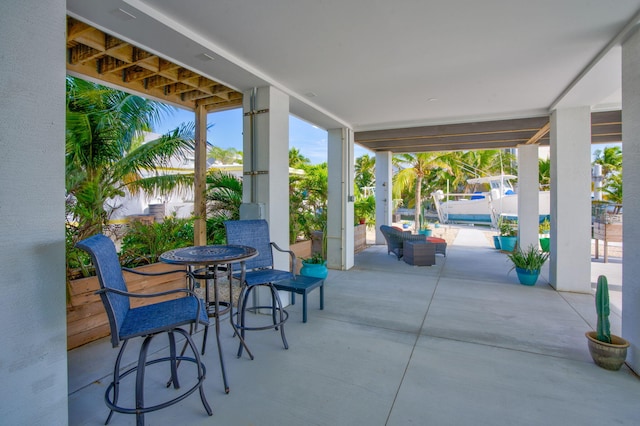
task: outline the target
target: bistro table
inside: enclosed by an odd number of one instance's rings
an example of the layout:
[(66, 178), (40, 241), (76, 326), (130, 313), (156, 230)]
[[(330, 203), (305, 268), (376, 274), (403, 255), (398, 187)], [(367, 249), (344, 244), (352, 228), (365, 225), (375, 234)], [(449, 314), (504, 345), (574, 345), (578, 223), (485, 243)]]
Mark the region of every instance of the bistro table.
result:
[[(160, 261), (170, 264), (188, 265), (192, 288), (195, 287), (195, 279), (205, 279), (205, 304), (208, 316), (215, 318), (215, 324), (216, 338), (225, 392), (229, 393), (220, 341), (220, 316), (229, 311), (231, 326), (252, 360), (252, 355), (233, 321), (232, 264), (240, 262), (241, 268), (240, 282), (244, 282), (246, 270), (245, 261), (258, 255), (258, 251), (252, 247), (240, 245), (207, 245), (182, 248), (167, 251), (159, 256)], [(218, 272), (222, 270), (221, 265), (226, 265), (226, 272), (229, 284), (230, 302), (219, 302), (218, 279)], [(203, 339), (202, 355), (204, 355), (208, 326), (206, 327)], [(213, 301), (211, 298), (209, 286), (213, 282)], [(226, 309), (220, 310), (221, 304)], [(205, 267), (198, 269), (194, 268), (198, 266)]]

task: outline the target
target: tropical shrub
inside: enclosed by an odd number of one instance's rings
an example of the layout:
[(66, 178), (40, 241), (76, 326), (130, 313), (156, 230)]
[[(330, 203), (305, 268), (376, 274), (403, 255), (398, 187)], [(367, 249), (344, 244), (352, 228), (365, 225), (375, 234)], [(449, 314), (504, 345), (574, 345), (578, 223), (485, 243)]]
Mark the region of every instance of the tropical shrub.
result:
[(376, 201), (374, 195), (370, 195), (366, 197), (357, 197), (354, 203), (354, 223), (357, 224), (360, 219), (365, 219), (368, 226), (375, 225), (375, 219)]
[(177, 248), (185, 247), (193, 245), (194, 238), (193, 219), (181, 219), (174, 216), (169, 216), (161, 223), (144, 224), (140, 222), (132, 222), (129, 230), (125, 235), (122, 241), (122, 245), (120, 255), (120, 261), (123, 266), (128, 267), (135, 267), (157, 262), (159, 257), (163, 252)]
[(513, 269), (517, 268), (524, 269), (530, 272), (539, 271), (549, 257), (549, 253), (538, 250), (538, 248), (531, 245), (525, 250), (518, 248), (513, 252), (509, 253), (507, 256), (513, 264)]

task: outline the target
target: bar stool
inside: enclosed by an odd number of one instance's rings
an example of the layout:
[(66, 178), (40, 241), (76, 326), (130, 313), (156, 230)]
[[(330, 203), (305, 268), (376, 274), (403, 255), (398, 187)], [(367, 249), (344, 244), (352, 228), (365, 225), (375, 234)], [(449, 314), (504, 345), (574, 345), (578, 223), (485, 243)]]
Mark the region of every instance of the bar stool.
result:
[[(238, 307), (236, 321), (236, 325), (244, 341), (245, 331), (273, 329), (280, 331), (284, 347), (288, 349), (284, 328), (284, 324), (288, 318), (288, 313), (284, 309), (277, 290), (272, 283), (287, 279), (293, 279), (296, 262), (295, 254), (291, 251), (282, 249), (270, 240), (268, 223), (264, 220), (240, 220), (224, 222), (228, 244), (251, 246), (258, 250), (258, 256), (246, 261), (246, 270), (245, 277), (238, 300)], [(266, 325), (248, 325), (246, 319), (246, 311), (257, 312), (266, 309), (271, 310), (272, 322)], [(248, 306), (250, 294), (255, 294), (257, 288), (268, 288), (272, 305)], [(289, 271), (275, 269), (273, 263), (273, 248), (279, 251), (288, 253), (291, 259)], [(239, 266), (234, 264), (232, 276), (236, 279), (240, 279)], [(239, 358), (242, 354), (243, 346), (240, 345), (237, 354)]]

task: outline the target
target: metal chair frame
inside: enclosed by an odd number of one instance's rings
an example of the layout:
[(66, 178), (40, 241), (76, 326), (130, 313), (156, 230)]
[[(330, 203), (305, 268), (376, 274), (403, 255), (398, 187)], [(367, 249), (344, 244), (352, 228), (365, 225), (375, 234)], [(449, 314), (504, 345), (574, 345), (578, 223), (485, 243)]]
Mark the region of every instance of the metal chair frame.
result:
[[(131, 293), (127, 289), (113, 242), (106, 236), (98, 234), (77, 243), (77, 247), (86, 251), (91, 255), (101, 288), (95, 293), (100, 295), (106, 311), (111, 330), (111, 340), (114, 348), (122, 344), (115, 361), (112, 380), (105, 392), (105, 402), (110, 411), (105, 424), (109, 423), (114, 412), (136, 415), (136, 423), (144, 426), (144, 414), (164, 408), (179, 402), (198, 390), (203, 406), (210, 417), (213, 413), (204, 394), (203, 384), (206, 374), (206, 369), (200, 358), (199, 352), (191, 337), (191, 332), (197, 330), (198, 324), (208, 325), (208, 319), (201, 301), (193, 291), (185, 288), (150, 294)], [(197, 381), (193, 386), (171, 399), (152, 406), (144, 406), (144, 382), (146, 366), (169, 361), (171, 374), (167, 388), (172, 384), (175, 389), (179, 389), (180, 385), (177, 373), (177, 367), (181, 361), (193, 363), (197, 366)], [(121, 379), (136, 372), (135, 399), (135, 407), (125, 407), (118, 404)], [(124, 372), (120, 372), (120, 364), (129, 340), (136, 337), (145, 337), (140, 349), (137, 364)], [(147, 360), (149, 346), (155, 335), (167, 333), (169, 340), (169, 356)], [(130, 298), (151, 298), (169, 295), (178, 293), (186, 293), (185, 297), (165, 301), (134, 308), (130, 308)], [(185, 337), (185, 346), (179, 356), (176, 351), (175, 332)], [(144, 275), (162, 275), (179, 272), (187, 273), (183, 270), (156, 273), (140, 273)], [(194, 357), (183, 356), (187, 346), (192, 350)], [(189, 324), (192, 328), (188, 334), (182, 327)], [(125, 268), (128, 272), (139, 273), (138, 271)]]
[[(245, 276), (238, 299), (238, 308), (236, 314), (236, 326), (244, 340), (245, 331), (250, 331), (272, 329), (279, 330), (285, 350), (289, 347), (285, 336), (284, 325), (288, 318), (289, 314), (284, 308), (277, 289), (275, 288), (274, 283), (285, 279), (295, 279), (294, 271), (296, 266), (296, 256), (292, 251), (282, 249), (275, 243), (270, 241), (268, 223), (264, 220), (240, 220), (224, 222), (228, 244), (246, 245), (256, 248), (259, 253), (256, 257), (246, 262), (246, 271)], [(246, 320), (246, 311), (257, 312), (268, 308), (271, 312), (272, 320), (270, 324), (259, 326), (248, 326)], [(258, 287), (265, 287), (269, 289), (272, 305), (248, 306), (249, 297)], [(288, 253), (291, 260), (289, 271), (275, 269), (273, 265), (273, 248), (279, 251)], [(243, 346), (239, 345), (237, 356), (242, 356)], [(233, 278), (240, 279), (239, 274), (234, 273)], [(238, 266), (233, 265), (234, 272)]]

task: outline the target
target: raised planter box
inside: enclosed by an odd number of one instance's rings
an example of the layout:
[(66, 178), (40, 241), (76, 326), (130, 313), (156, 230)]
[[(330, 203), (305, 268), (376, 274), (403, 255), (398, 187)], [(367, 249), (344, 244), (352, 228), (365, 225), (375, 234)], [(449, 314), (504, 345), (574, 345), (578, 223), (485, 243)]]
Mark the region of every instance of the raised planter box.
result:
[(310, 257), (312, 254), (312, 240), (303, 240), (305, 241), (300, 241), (290, 245), (290, 250), (293, 251), (296, 256), (297, 260), (297, 265), (295, 273), (298, 275), (302, 266), (302, 262), (301, 259)]
[[(110, 330), (106, 313), (99, 295), (94, 294), (99, 288), (98, 277), (89, 277), (70, 281), (70, 301), (67, 305), (67, 346), (69, 350), (109, 335)], [(160, 276), (144, 276), (125, 272), (124, 275), (130, 292), (139, 293), (151, 293), (186, 287), (186, 275), (180, 274), (172, 274)], [(154, 273), (172, 270), (186, 269), (180, 266), (157, 263), (137, 268), (136, 269), (141, 271)], [(135, 307), (183, 296), (179, 294), (148, 299), (132, 299), (132, 306)]]
[(355, 225), (354, 232), (354, 253), (358, 253), (366, 248), (366, 224)]

